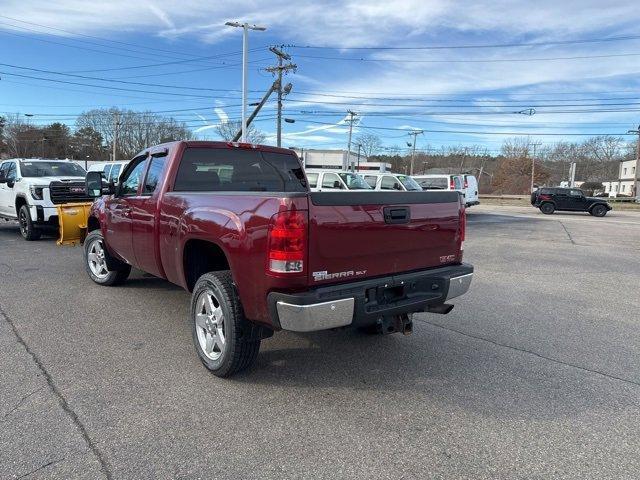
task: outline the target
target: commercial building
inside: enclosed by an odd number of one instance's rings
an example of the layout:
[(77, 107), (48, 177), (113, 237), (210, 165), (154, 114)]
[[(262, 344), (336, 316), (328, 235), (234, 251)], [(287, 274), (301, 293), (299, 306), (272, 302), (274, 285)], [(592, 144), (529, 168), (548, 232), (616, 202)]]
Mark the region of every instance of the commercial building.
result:
[(383, 172), (391, 170), (391, 164), (383, 162), (371, 162), (364, 155), (344, 150), (316, 149), (304, 149), (292, 148), (301, 159), (305, 168), (314, 168), (323, 169), (342, 170), (344, 164), (347, 163), (349, 169), (356, 171), (372, 171)]
[(640, 183), (636, 181), (636, 160), (628, 160), (620, 163), (620, 168), (618, 178), (619, 179), (603, 182), (605, 191), (610, 197), (625, 196), (636, 196), (636, 198), (640, 197), (640, 193), (638, 187)]

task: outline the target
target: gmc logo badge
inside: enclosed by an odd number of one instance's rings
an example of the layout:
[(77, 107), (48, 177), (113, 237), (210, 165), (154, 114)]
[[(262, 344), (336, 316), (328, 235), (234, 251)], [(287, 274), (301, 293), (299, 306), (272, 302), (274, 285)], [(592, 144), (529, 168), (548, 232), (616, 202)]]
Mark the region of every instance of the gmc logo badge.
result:
[(84, 193), (85, 190), (84, 187), (70, 187), (70, 192), (73, 193)]

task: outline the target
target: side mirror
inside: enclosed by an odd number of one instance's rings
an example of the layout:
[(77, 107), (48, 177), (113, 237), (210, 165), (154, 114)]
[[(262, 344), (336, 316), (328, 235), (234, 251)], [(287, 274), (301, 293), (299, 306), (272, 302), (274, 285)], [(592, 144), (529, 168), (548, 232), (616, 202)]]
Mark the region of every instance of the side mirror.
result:
[(103, 177), (101, 172), (96, 171), (92, 171), (87, 173), (85, 181), (86, 191), (87, 195), (92, 198), (96, 198), (101, 196), (102, 194)]

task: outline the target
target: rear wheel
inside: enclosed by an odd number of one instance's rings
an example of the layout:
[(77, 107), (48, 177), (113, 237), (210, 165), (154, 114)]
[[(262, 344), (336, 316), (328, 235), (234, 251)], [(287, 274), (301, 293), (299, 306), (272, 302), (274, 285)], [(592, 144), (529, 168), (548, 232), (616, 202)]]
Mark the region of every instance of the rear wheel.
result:
[(551, 203), (550, 203), (546, 202), (548, 203), (543, 203), (540, 207), (540, 211), (545, 214), (553, 214), (555, 210), (555, 206)]
[(22, 236), (25, 240), (30, 241), (38, 240), (41, 236), (41, 232), (34, 224), (31, 218), (30, 213), (29, 207), (26, 205), (22, 205), (19, 210), (18, 214), (18, 218), (20, 227), (20, 231)]
[(88, 274), (94, 282), (101, 285), (110, 286), (123, 283), (129, 275), (131, 270), (131, 266), (121, 262), (117, 262), (117, 269), (110, 269), (107, 263), (107, 253), (103, 237), (99, 230), (94, 230), (88, 234), (85, 240), (84, 247), (85, 267)]
[(599, 217), (603, 217), (605, 216), (607, 212), (607, 208), (603, 205), (599, 204), (595, 204), (591, 209), (589, 213), (594, 216)]
[(260, 339), (251, 338), (251, 325), (245, 317), (229, 271), (220, 271), (208, 273), (200, 277), (193, 290), (191, 305), (192, 334), (195, 348), (201, 361), (207, 369), (217, 376), (222, 377), (228, 377), (251, 366), (256, 360), (260, 346)]

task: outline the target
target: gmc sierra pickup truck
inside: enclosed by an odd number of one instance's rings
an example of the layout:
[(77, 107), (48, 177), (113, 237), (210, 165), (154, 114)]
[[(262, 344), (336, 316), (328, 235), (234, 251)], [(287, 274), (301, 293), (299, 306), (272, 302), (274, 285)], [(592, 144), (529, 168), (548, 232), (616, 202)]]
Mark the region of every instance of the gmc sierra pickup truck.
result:
[(190, 317), (194, 345), (201, 362), (215, 374), (224, 378), (249, 366), (256, 359), (261, 341), (280, 329), (303, 332), (354, 326), (386, 333), (412, 331), (411, 313), (418, 312), (448, 313), (453, 306), (445, 302), (468, 291), (474, 268), (462, 262), (465, 227), (465, 210), (458, 192), (310, 192), (305, 174), (298, 157), (289, 149), (235, 143), (184, 141), (154, 146), (136, 156), (123, 171), (118, 186), (104, 184), (99, 172), (88, 172), (86, 182), (87, 194), (97, 198), (90, 210), (84, 247), (86, 271), (94, 283), (112, 286), (127, 279), (132, 266), (177, 284), (192, 293)]
[(21, 234), (25, 240), (35, 240), (39, 239), (43, 231), (55, 231), (58, 227), (58, 220), (57, 205), (88, 200), (85, 191), (85, 170), (73, 162), (66, 160), (27, 159), (8, 159), (0, 163), (0, 218), (19, 221)]

